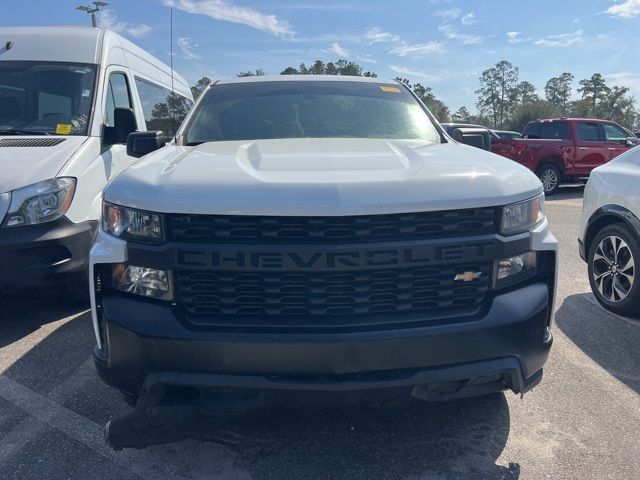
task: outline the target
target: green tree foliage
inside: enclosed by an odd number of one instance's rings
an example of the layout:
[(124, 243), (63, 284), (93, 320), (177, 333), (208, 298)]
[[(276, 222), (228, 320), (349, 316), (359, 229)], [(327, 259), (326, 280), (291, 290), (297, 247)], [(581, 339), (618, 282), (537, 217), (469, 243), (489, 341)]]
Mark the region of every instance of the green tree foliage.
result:
[(205, 76), (200, 79), (191, 87), (191, 91), (195, 101), (201, 94), (202, 94), (211, 83), (211, 79)]
[(563, 115), (568, 115), (571, 102), (572, 88), (574, 77), (571, 73), (566, 72), (557, 77), (553, 77), (547, 81), (544, 89), (545, 91), (545, 99), (551, 104), (556, 107), (558, 107)]
[(505, 123), (508, 119), (517, 97), (516, 90), (519, 73), (518, 68), (514, 66), (506, 60), (502, 60), (493, 67), (482, 72), (480, 79), (480, 89), (476, 91), (478, 95), (477, 107), (482, 115), (489, 116), (492, 120), (492, 128), (503, 128)]
[(316, 60), (309, 68), (305, 63), (300, 64), (298, 68), (290, 66), (285, 68), (280, 75), (341, 75), (354, 76), (377, 77), (375, 73), (367, 71), (368, 72), (363, 72), (363, 68), (359, 65), (353, 62), (348, 61), (344, 59), (341, 59), (335, 62), (330, 62), (326, 63), (320, 60)]
[(265, 74), (263, 70), (261, 69), (257, 69), (254, 71), (249, 71), (241, 72), (237, 74), (237, 77), (247, 77), (260, 76), (264, 76)]
[(461, 106), (452, 116), (452, 120), (456, 122), (469, 122), (471, 117), (471, 115), (469, 111), (466, 106)]
[(577, 91), (582, 95), (582, 99), (588, 107), (589, 116), (597, 117), (600, 112), (600, 103), (605, 102), (610, 92), (610, 88), (606, 84), (604, 77), (599, 73), (595, 73), (588, 79), (581, 80), (579, 83), (580, 87)]
[(523, 132), (527, 123), (534, 120), (546, 118), (553, 118), (561, 116), (561, 111), (560, 107), (553, 105), (551, 102), (537, 98), (538, 99), (517, 106), (512, 113), (512, 117), (505, 125), (505, 129), (521, 132)]
[(412, 85), (408, 79), (396, 77), (396, 80), (406, 84), (427, 107), (436, 118), (438, 121), (443, 122), (449, 121), (451, 117), (449, 108), (433, 94), (431, 87), (426, 87), (419, 83)]

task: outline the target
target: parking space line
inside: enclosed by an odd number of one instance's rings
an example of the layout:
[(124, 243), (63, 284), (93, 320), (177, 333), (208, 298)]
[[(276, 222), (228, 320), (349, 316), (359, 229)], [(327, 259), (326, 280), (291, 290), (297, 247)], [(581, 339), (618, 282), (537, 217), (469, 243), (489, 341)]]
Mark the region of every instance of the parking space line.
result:
[[(104, 429), (92, 421), (62, 406), (17, 382), (5, 375), (0, 375), (0, 397), (29, 414), (35, 420), (26, 424), (25, 439), (36, 438), (28, 435), (37, 433), (39, 426), (46, 425), (60, 431), (104, 457), (115, 463), (118, 467), (133, 473), (141, 478), (157, 480), (165, 477), (157, 471), (157, 465), (153, 465), (141, 458), (134, 458), (127, 452), (116, 453), (108, 447), (104, 439)], [(3, 449), (0, 458), (0, 464), (4, 464), (10, 456), (4, 454), (6, 443), (3, 439)], [(7, 447), (9, 455), (16, 451), (16, 447)], [(21, 437), (20, 442), (27, 443)]]

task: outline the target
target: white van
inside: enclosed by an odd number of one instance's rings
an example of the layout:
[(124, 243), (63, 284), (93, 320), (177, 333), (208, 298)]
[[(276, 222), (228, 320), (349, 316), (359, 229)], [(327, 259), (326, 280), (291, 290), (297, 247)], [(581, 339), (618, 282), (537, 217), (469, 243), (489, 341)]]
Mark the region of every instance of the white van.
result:
[(101, 212), (101, 194), (107, 182), (137, 158), (127, 154), (126, 142), (129, 132), (162, 130), (167, 138), (171, 138), (192, 104), (192, 94), (186, 81), (178, 75), (172, 76), (169, 67), (131, 42), (112, 32), (96, 28), (74, 27), (20, 27), (16, 28), (0, 28), (0, 286), (46, 285), (64, 278), (75, 295), (85, 296), (89, 248), (95, 237)]

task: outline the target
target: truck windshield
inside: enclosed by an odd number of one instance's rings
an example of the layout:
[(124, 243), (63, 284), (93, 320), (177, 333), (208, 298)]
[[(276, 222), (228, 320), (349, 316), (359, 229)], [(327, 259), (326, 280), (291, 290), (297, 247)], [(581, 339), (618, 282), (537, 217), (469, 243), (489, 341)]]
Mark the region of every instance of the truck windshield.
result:
[(397, 84), (342, 81), (266, 81), (218, 85), (210, 88), (198, 106), (184, 133), (185, 142), (190, 146), (205, 142), (261, 139), (312, 138), (357, 138), (418, 139), (439, 143), (440, 136), (427, 114), (407, 89)]
[(96, 65), (49, 62), (27, 62), (1, 61), (0, 66), (0, 135), (87, 135), (89, 116), (91, 112), (96, 75)]

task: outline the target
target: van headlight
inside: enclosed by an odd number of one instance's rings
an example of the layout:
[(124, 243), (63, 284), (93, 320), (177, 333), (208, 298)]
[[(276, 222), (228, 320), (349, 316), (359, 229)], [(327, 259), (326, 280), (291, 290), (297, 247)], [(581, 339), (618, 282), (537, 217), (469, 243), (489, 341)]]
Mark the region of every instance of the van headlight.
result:
[(502, 210), (500, 229), (500, 233), (504, 235), (511, 235), (525, 232), (536, 226), (543, 221), (545, 217), (544, 204), (544, 195), (540, 195), (531, 199), (524, 201), (504, 206)]
[(162, 228), (162, 219), (160, 214), (120, 206), (103, 201), (102, 228), (105, 232), (117, 237), (129, 240), (154, 243), (161, 243), (163, 239)]
[(18, 189), (11, 192), (11, 203), (1, 227), (14, 227), (38, 224), (55, 220), (63, 216), (70, 206), (74, 195), (76, 184), (76, 178), (62, 177), (43, 181)]

